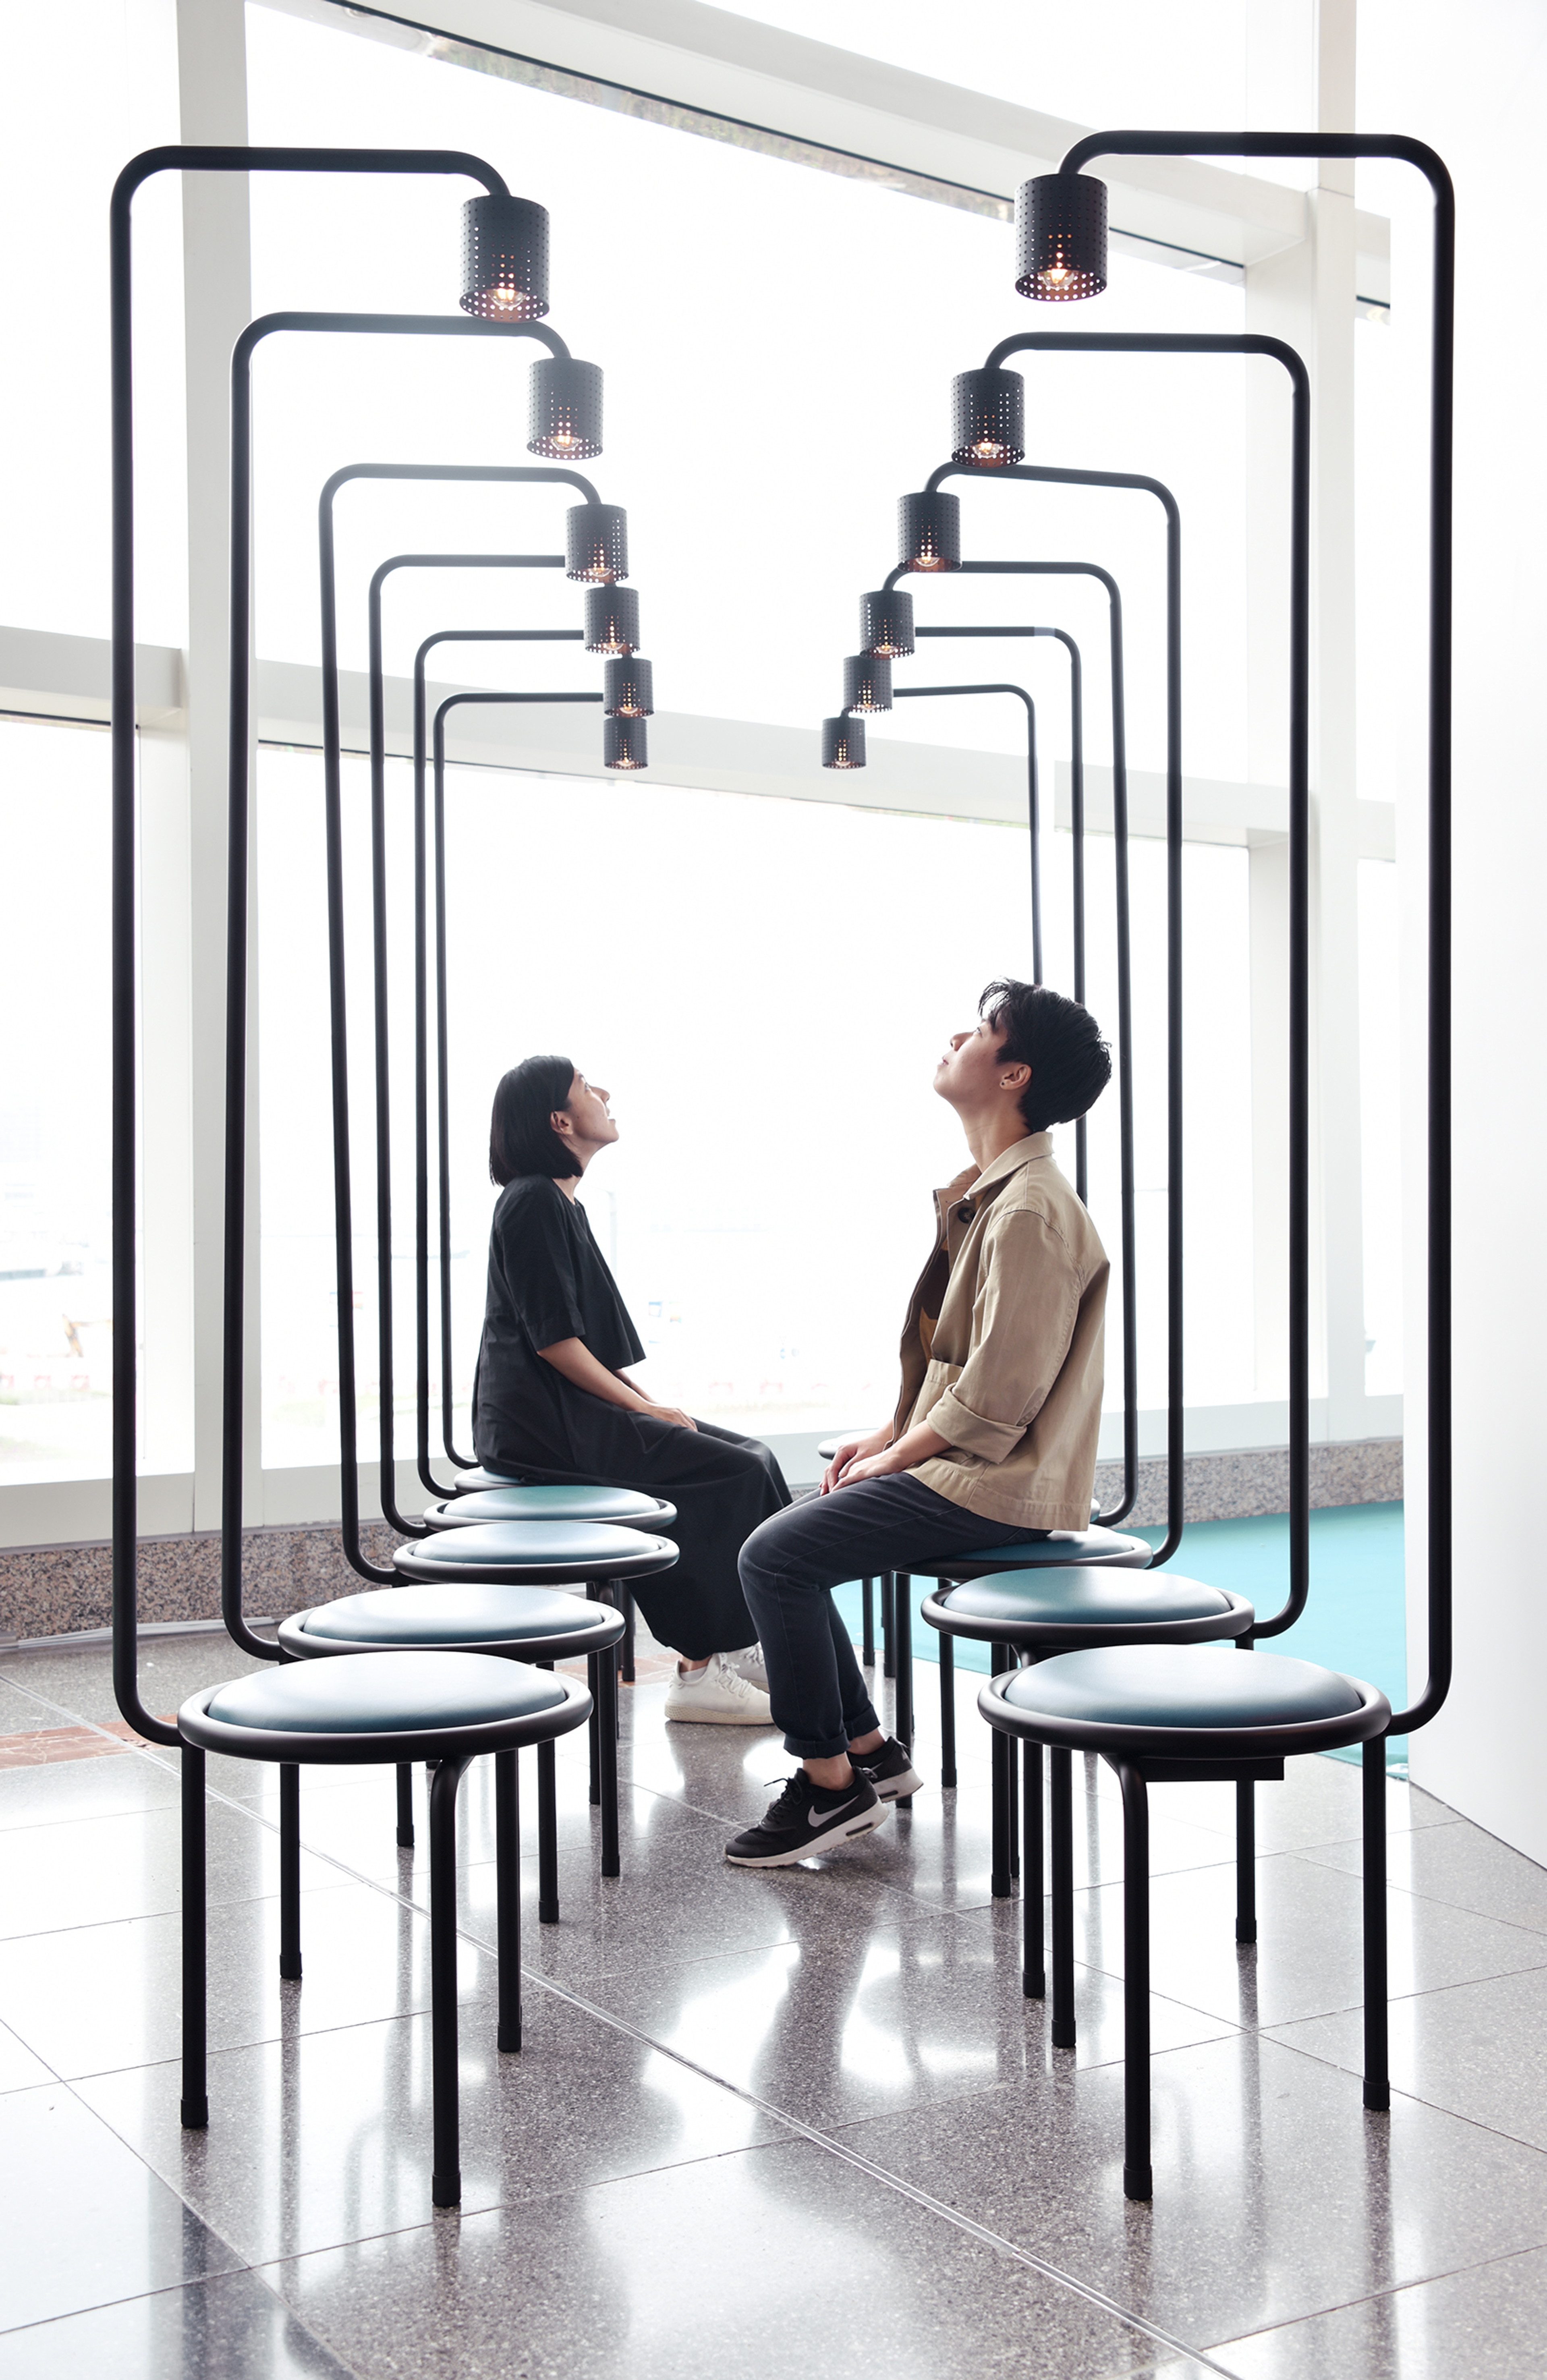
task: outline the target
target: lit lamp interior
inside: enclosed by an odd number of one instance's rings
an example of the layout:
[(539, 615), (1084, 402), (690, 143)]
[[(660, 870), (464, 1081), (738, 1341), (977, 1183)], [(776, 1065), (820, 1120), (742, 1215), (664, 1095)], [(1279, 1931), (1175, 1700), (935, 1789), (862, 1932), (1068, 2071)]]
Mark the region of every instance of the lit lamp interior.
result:
[(566, 515), (566, 575), (573, 579), (605, 585), (628, 576), (627, 514), (622, 506), (597, 504), (572, 506)]
[(644, 718), (653, 713), (652, 665), (649, 660), (631, 658), (611, 658), (606, 661), (604, 674), (603, 715), (607, 718)]
[(859, 644), (860, 653), (888, 660), (909, 657), (915, 652), (914, 615), (912, 596), (900, 589), (880, 589), (862, 594)]
[(609, 657), (633, 655), (640, 642), (639, 595), (635, 589), (613, 586), (590, 587), (585, 595), (584, 639), (586, 651)]
[(822, 766), (831, 769), (858, 769), (866, 766), (865, 731), (862, 720), (843, 716), (825, 719), (822, 725)]
[(1024, 454), (1024, 381), (1019, 374), (1000, 369), (985, 368), (957, 375), (953, 383), (953, 461), (981, 468), (1000, 468), (1020, 462)]
[(1046, 302), (1077, 301), (1100, 295), (1107, 285), (1107, 186), (1090, 176), (1054, 174), (1031, 178), (1017, 192), (1017, 291), (1026, 297)]
[(889, 659), (861, 655), (846, 658), (844, 664), (844, 709), (846, 712), (873, 713), (890, 710), (893, 706), (892, 666)]
[(484, 195), (466, 201), (463, 210), (462, 271), (459, 304), (463, 310), (486, 319), (535, 320), (548, 313), (548, 211), (534, 202), (515, 197)]
[(578, 359), (552, 357), (536, 361), (530, 373), (528, 452), (558, 460), (591, 459), (603, 452), (603, 376), (599, 367)]

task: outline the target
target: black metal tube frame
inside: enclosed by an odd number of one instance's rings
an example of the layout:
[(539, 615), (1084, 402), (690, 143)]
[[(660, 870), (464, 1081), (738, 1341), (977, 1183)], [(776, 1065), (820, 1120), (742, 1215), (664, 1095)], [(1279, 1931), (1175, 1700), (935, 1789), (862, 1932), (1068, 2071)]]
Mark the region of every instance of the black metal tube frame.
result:
[[(450, 628), (432, 633), (417, 649), (413, 675), (413, 738), (415, 847), (416, 1183), (417, 1334), (420, 1398), (417, 1417), (417, 1463), (421, 1484), (442, 1497), (454, 1491), (436, 1481), (430, 1467), (428, 1396), (429, 1372), (427, 913), (425, 856), (427, 731), (426, 662), (431, 650), (445, 642), (582, 642), (584, 629), (533, 629)], [(437, 825), (435, 893), (437, 1047), (438, 1240), (443, 1439), (446, 1458), (457, 1469), (476, 1468), (475, 1459), (459, 1455), (453, 1443), (447, 995), (444, 845)], [(481, 557), (481, 563), (493, 567), (512, 558)]]
[[(1131, 1511), (1138, 1495), (1137, 1261), (1135, 1220), (1130, 905), (1125, 686), (1121, 593), (1115, 577), (1102, 567), (1086, 562), (962, 562), (960, 574), (1089, 576), (1102, 585), (1108, 596), (1118, 1021), (1119, 1187), (1120, 1264), (1124, 1300), (1122, 1339), (1124, 1377), (1123, 1491), (1116, 1506), (1095, 1516), (1101, 1525), (1116, 1526)], [(1016, 638), (1043, 634), (1040, 628), (1012, 625), (920, 625), (917, 636), (935, 638)], [(1077, 1134), (1077, 1186), (1084, 1198), (1085, 1123), (1081, 1118)], [(1084, 939), (1083, 862), (1080, 856), (1078, 933), (1081, 957)], [(1077, 815), (1083, 825), (1083, 771), (1077, 790)], [(1077, 854), (1083, 836), (1076, 836)]]
[(1058, 170), (1074, 176), (1099, 156), (1224, 156), (1351, 162), (1380, 159), (1408, 164), (1428, 180), (1434, 202), (1431, 401), (1428, 684), (1429, 982), (1428, 986), (1427, 1325), (1428, 1677), (1413, 1706), (1393, 1717), (1388, 1732), (1407, 1735), (1431, 1721), (1447, 1697), (1453, 1671), (1453, 1368), (1452, 816), (1454, 401), (1456, 209), (1450, 172), (1434, 149), (1407, 136), (1280, 132), (1157, 131), (1106, 130), (1087, 136), (1068, 151)]
[[(347, 1018), (344, 960), (341, 747), (335, 524), (335, 502), (341, 487), (360, 479), (491, 484), (536, 482), (574, 486), (590, 504), (600, 501), (591, 481), (563, 467), (354, 464), (337, 469), (323, 485), (319, 508), (324, 797), (327, 840), (330, 1025), (333, 1073), (333, 1123), (340, 1377), (341, 1533), (346, 1558), (358, 1574), (378, 1584), (396, 1584), (396, 1573), (371, 1563), (360, 1549), (354, 1337), (352, 1318), (353, 1269), (347, 1088)], [(385, 1047), (385, 1020), (378, 984), (376, 1017), (378, 1046)], [(531, 331), (539, 325), (508, 326)]]
[(1033, 981), (1041, 984), (1044, 971), (1042, 936), (1040, 844), (1041, 824), (1035, 703), (1029, 690), (1011, 681), (943, 686), (895, 687), (895, 699), (1003, 694), (1017, 698), (1024, 706), (1027, 726), (1028, 813), (1031, 849), (1030, 868), (1033, 960)]
[(503, 176), (481, 157), (457, 151), (171, 144), (142, 152), (122, 168), (110, 201), (111, 735), (112, 1275), (115, 1322), (112, 1534), (115, 1695), (123, 1717), (148, 1740), (169, 1746), (180, 1742), (176, 1730), (147, 1711), (138, 1687), (138, 1375), (137, 982), (135, 958), (136, 781), (132, 204), (140, 187), (162, 171), (367, 173), (467, 176), (495, 197), (509, 195)]

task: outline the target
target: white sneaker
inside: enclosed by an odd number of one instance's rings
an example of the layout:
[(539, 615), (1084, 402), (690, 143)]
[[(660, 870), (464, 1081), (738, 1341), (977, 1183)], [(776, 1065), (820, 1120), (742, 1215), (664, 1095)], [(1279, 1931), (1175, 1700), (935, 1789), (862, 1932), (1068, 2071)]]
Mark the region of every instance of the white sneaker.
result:
[(769, 1690), (765, 1660), (761, 1643), (755, 1644), (724, 1655), (723, 1659), (742, 1677), (766, 1695)]
[(727, 1726), (771, 1726), (773, 1722), (768, 1695), (734, 1670), (727, 1656), (716, 1653), (703, 1670), (684, 1676), (679, 1667), (671, 1677), (665, 1699), (666, 1719)]

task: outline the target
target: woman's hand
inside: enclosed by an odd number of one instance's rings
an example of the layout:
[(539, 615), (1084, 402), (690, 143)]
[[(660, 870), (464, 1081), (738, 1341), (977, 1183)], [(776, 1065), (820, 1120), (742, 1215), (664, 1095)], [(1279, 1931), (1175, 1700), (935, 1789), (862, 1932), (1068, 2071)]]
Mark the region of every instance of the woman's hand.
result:
[(948, 1450), (949, 1442), (927, 1424), (917, 1424), (892, 1443), (884, 1443), (885, 1433), (875, 1433), (870, 1440), (861, 1441), (849, 1459), (840, 1469), (836, 1459), (834, 1463), (839, 1475), (833, 1484), (835, 1488), (904, 1472)]
[(840, 1445), (823, 1475), (819, 1490), (823, 1495), (831, 1492), (840, 1482), (847, 1465), (857, 1458), (863, 1459), (876, 1455), (888, 1445), (890, 1429), (883, 1427), (860, 1439), (846, 1441)]
[(644, 1401), (642, 1410), (652, 1417), (673, 1426), (696, 1431), (697, 1424), (687, 1412), (677, 1408)]

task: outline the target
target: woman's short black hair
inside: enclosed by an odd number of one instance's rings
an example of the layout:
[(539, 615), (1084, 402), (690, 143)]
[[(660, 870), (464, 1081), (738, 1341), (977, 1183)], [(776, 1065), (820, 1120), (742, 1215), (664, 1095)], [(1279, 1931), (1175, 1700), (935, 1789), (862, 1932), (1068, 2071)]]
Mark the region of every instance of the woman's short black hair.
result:
[(552, 1113), (566, 1109), (576, 1071), (570, 1059), (557, 1054), (529, 1057), (502, 1076), (493, 1102), (490, 1141), (490, 1174), (494, 1184), (503, 1186), (519, 1176), (544, 1175), (556, 1179), (581, 1175), (583, 1169), (577, 1155), (552, 1127)]
[(1111, 1053), (1091, 1014), (1082, 1005), (1046, 987), (1007, 978), (989, 983), (980, 1000), (980, 1014), (1004, 1037), (1000, 1056), (1005, 1063), (1027, 1062), (1032, 1072), (1018, 1103), (1028, 1135), (1082, 1117), (1093, 1105), (1112, 1075)]

